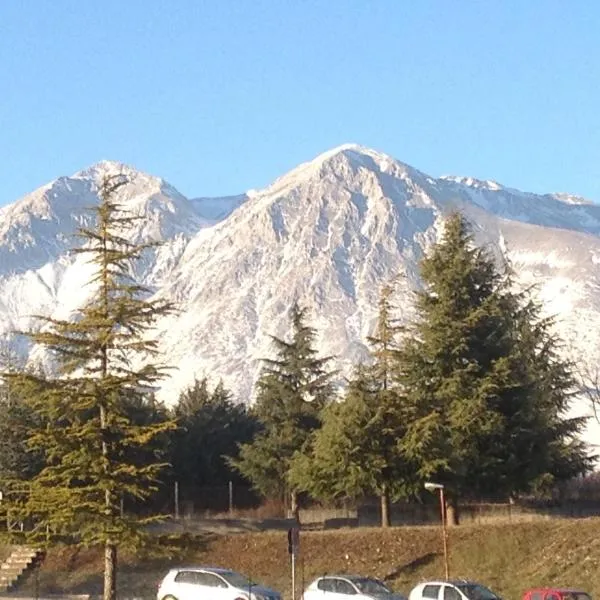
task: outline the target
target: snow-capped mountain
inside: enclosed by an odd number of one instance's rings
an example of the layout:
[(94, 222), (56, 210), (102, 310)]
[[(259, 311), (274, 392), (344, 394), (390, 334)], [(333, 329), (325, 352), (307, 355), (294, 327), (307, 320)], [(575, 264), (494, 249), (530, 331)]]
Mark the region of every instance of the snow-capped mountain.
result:
[[(335, 356), (338, 369), (348, 375), (353, 364), (367, 355), (364, 340), (373, 330), (381, 285), (396, 278), (406, 318), (412, 317), (411, 291), (419, 286), (418, 263), (425, 250), (439, 236), (442, 217), (453, 209), (461, 209), (473, 223), (478, 239), (511, 262), (521, 284), (537, 283), (548, 314), (557, 315), (559, 332), (566, 343), (565, 352), (574, 360), (592, 364), (600, 358), (600, 222), (600, 206), (567, 194), (536, 195), (467, 177), (431, 177), (382, 153), (353, 144), (331, 150), (289, 172), (264, 189), (229, 197), (188, 199), (163, 180), (114, 162), (102, 162), (71, 177), (62, 177), (0, 211), (0, 333), (37, 326), (32, 314), (66, 317), (85, 300), (90, 269), (82, 256), (69, 255), (77, 227), (91, 219), (86, 208), (98, 202), (97, 184), (104, 173), (124, 172), (132, 182), (120, 190), (120, 202), (142, 218), (133, 234), (139, 240), (164, 242), (138, 266), (137, 276), (159, 296), (175, 301), (180, 311), (158, 322), (157, 335), (167, 361), (177, 368), (161, 389), (161, 397), (171, 404), (194, 377), (221, 378), (240, 400), (248, 401), (260, 368), (260, 358), (271, 356), (270, 335), (285, 336), (289, 327), (288, 310), (295, 299), (309, 308), (311, 323), (318, 331), (321, 354)], [(580, 403), (578, 413), (589, 409)], [(45, 358), (34, 352), (36, 361)]]

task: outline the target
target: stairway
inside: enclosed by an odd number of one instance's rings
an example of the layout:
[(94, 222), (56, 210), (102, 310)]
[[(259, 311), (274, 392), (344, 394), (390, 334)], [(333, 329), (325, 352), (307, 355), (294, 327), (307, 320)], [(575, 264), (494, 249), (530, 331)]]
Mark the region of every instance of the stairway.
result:
[(37, 548), (29, 546), (20, 545), (18, 546), (13, 546), (12, 552), (0, 567), (0, 594), (10, 591), (15, 587), (21, 577), (38, 563), (41, 559), (43, 554), (41, 550)]

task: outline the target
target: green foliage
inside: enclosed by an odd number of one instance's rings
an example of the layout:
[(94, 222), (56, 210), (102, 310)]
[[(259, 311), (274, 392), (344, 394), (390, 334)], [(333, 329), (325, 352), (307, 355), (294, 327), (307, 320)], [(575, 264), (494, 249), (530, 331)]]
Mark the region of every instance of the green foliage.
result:
[[(100, 189), (101, 203), (94, 209), (97, 218), (94, 228), (80, 230), (81, 247), (75, 251), (89, 256), (97, 272), (89, 283), (92, 287), (91, 298), (70, 321), (40, 317), (44, 326), (39, 332), (26, 334), (33, 342), (46, 348), (55, 360), (55, 374), (44, 374), (22, 371), (4, 375), (35, 412), (40, 425), (29, 437), (29, 448), (43, 454), (44, 468), (30, 482), (28, 493), (12, 499), (13, 509), (34, 526), (29, 536), (38, 543), (60, 538), (86, 545), (102, 543), (107, 547), (107, 570), (114, 568), (117, 547), (139, 547), (145, 540), (138, 519), (120, 513), (121, 498), (142, 502), (152, 494), (164, 465), (148, 450), (156, 439), (173, 426), (171, 422), (160, 419), (137, 419), (141, 411), (147, 413), (147, 401), (154, 387), (166, 370), (155, 362), (156, 342), (148, 338), (154, 319), (172, 310), (168, 303), (147, 300), (150, 291), (135, 283), (130, 275), (133, 264), (148, 246), (129, 242), (130, 228), (137, 219), (123, 212), (114, 200), (117, 190), (128, 182), (120, 177), (106, 177)], [(105, 597), (113, 597), (114, 578), (105, 579)]]
[(432, 478), (447, 484), (455, 494), (492, 494), (503, 495), (525, 491), (538, 484), (572, 476), (584, 471), (590, 464), (583, 445), (575, 438), (585, 424), (582, 419), (567, 418), (572, 382), (569, 366), (558, 357), (559, 342), (551, 332), (552, 321), (540, 318), (540, 308), (527, 293), (513, 293), (509, 275), (499, 272), (485, 250), (475, 246), (467, 223), (460, 214), (448, 217), (443, 239), (422, 262), (422, 273), (425, 289), (417, 295), (419, 317), (398, 356), (398, 380), (405, 392), (408, 427), (402, 442), (402, 448), (408, 462), (417, 465), (416, 475), (423, 481)]
[(202, 379), (182, 393), (178, 403), (173, 412), (179, 428), (173, 435), (171, 453), (172, 477), (177, 481), (193, 487), (226, 485), (228, 481), (240, 481), (240, 475), (229, 464), (226, 457), (236, 458), (239, 453), (239, 444), (251, 442), (257, 430), (257, 421), (244, 405), (234, 403), (231, 394), (221, 383), (210, 393), (206, 379)]
[(265, 359), (262, 375), (257, 385), (257, 400), (253, 410), (262, 428), (252, 442), (241, 445), (239, 458), (230, 462), (250, 482), (259, 493), (283, 496), (289, 488), (288, 475), (293, 454), (303, 451), (312, 431), (320, 426), (320, 412), (333, 396), (331, 380), (334, 373), (325, 369), (330, 358), (318, 358), (314, 345), (315, 330), (305, 324), (306, 311), (295, 304), (292, 308), (292, 338), (289, 342), (272, 336), (276, 351), (276, 359)]
[(39, 453), (30, 450), (27, 443), (32, 429), (36, 427), (37, 423), (36, 415), (29, 406), (12, 388), (11, 383), (7, 382), (0, 387), (0, 475), (1, 489), (5, 489), (9, 482), (27, 481), (40, 471), (43, 465), (42, 458)]
[(393, 315), (395, 311), (391, 301), (392, 287), (385, 287), (381, 295), (376, 332), (369, 338), (372, 360), (370, 366), (359, 366), (355, 378), (351, 381), (343, 401), (326, 408), (323, 414), (323, 427), (315, 431), (309, 452), (295, 454), (290, 476), (291, 481), (300, 489), (319, 499), (354, 498), (367, 495), (376, 495), (394, 499), (408, 495), (412, 475), (399, 448), (399, 442), (406, 430), (403, 396), (393, 379), (393, 370), (399, 346), (399, 336), (402, 330)]

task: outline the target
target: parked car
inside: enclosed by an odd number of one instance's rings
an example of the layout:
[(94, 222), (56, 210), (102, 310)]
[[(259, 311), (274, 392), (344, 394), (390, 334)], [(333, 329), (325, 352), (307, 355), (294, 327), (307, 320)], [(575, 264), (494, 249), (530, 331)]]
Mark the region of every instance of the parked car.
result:
[(586, 592), (582, 590), (569, 588), (556, 588), (548, 587), (546, 588), (535, 588), (527, 590), (522, 596), (522, 600), (591, 600), (591, 596)]
[(256, 584), (245, 576), (232, 570), (209, 567), (183, 567), (171, 569), (165, 576), (159, 585), (157, 593), (157, 600), (281, 600), (281, 594), (273, 589)]
[(348, 596), (353, 596), (353, 600), (407, 600), (404, 595), (395, 593), (387, 587), (384, 583), (377, 579), (370, 577), (355, 575), (326, 575), (315, 579), (305, 590), (303, 596), (303, 600), (348, 600)]
[(435, 580), (421, 583), (414, 587), (409, 594), (409, 600), (501, 600), (499, 596), (486, 587), (478, 583), (465, 580)]

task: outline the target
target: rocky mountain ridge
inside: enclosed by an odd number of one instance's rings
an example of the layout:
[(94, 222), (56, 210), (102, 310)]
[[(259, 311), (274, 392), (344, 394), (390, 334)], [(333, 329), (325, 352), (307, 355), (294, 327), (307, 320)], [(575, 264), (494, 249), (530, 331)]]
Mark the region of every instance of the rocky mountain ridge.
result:
[[(411, 291), (419, 286), (418, 261), (439, 234), (442, 218), (449, 210), (461, 209), (472, 222), (479, 242), (489, 245), (499, 258), (510, 260), (520, 286), (536, 283), (547, 313), (557, 315), (558, 331), (565, 341), (565, 353), (574, 360), (592, 364), (600, 358), (600, 269), (600, 206), (567, 194), (538, 195), (467, 177), (432, 177), (381, 152), (351, 144), (335, 148), (285, 174), (264, 189), (229, 197), (188, 199), (163, 180), (115, 162), (103, 161), (70, 177), (61, 177), (0, 211), (0, 334), (38, 326), (33, 314), (64, 317), (75, 311), (90, 291), (83, 283), (90, 269), (82, 257), (69, 255), (77, 227), (90, 221), (89, 207), (97, 202), (97, 183), (104, 173), (124, 172), (132, 182), (120, 191), (119, 201), (129, 210), (143, 217), (133, 234), (136, 240), (164, 242), (137, 266), (136, 276), (157, 295), (177, 303), (179, 312), (158, 322), (156, 331), (163, 354), (176, 369), (159, 393), (170, 404), (195, 377), (221, 378), (241, 401), (248, 401), (260, 368), (260, 358), (271, 355), (270, 334), (285, 336), (288, 326), (287, 312), (295, 299), (308, 307), (312, 325), (318, 330), (321, 354), (335, 356), (338, 369), (349, 375), (352, 365), (366, 356), (365, 339), (373, 330), (380, 286), (396, 278), (404, 318), (412, 317)], [(33, 360), (48, 361), (41, 351), (20, 345), (19, 349)], [(588, 410), (581, 402), (575, 410)]]

